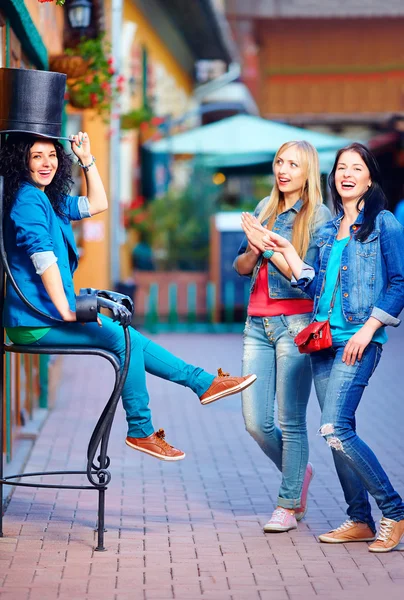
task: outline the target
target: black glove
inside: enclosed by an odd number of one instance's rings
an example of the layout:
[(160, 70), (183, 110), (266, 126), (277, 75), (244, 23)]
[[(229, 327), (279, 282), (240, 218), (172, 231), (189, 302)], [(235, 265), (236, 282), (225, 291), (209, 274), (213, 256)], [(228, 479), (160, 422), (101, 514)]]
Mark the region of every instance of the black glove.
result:
[(118, 303), (103, 297), (97, 296), (97, 302), (98, 308), (106, 308), (111, 311), (112, 315), (113, 321), (118, 321), (122, 326), (126, 327), (130, 325), (132, 318), (132, 312), (122, 304), (118, 304)]
[(111, 311), (112, 315), (113, 321), (117, 321), (123, 326), (127, 326), (131, 323), (133, 311), (133, 301), (127, 296), (106, 290), (99, 290), (92, 288), (81, 288), (79, 296), (76, 296), (76, 314), (78, 322), (96, 322), (98, 314), (100, 308), (106, 308)]
[(134, 304), (132, 299), (128, 296), (114, 291), (108, 290), (97, 290), (98, 297), (105, 298), (124, 306), (130, 311), (133, 316), (134, 310)]

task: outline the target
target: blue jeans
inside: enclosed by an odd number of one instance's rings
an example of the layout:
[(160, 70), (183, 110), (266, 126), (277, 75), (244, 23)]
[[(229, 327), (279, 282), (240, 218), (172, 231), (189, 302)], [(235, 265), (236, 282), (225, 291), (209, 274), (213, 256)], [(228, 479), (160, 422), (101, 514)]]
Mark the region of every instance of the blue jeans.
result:
[[(200, 397), (212, 384), (214, 376), (199, 368), (186, 363), (130, 327), (131, 351), (129, 372), (122, 391), (122, 400), (128, 424), (128, 437), (146, 437), (154, 433), (149, 406), (149, 397), (146, 386), (146, 372), (190, 388)], [(43, 337), (34, 344), (40, 346), (89, 346), (102, 348), (116, 354), (123, 366), (125, 351), (123, 328), (108, 317), (101, 315), (102, 327), (95, 323), (88, 323), (84, 325), (77, 323), (68, 323), (54, 327)]]
[[(242, 406), (246, 429), (259, 445), (265, 454), (271, 459), (282, 474), (282, 479), (277, 505), (287, 508), (299, 508), (304, 475), (307, 465), (309, 452), (307, 435), (306, 414), (312, 379), (309, 356), (300, 354), (294, 343), (294, 338), (310, 321), (310, 314), (262, 318), (248, 316), (244, 333), (243, 376), (253, 371), (257, 376), (257, 382), (242, 392)], [(279, 428), (275, 425), (274, 415), (275, 409), (275, 396), (277, 400)]]
[(368, 499), (368, 492), (374, 497), (384, 517), (397, 521), (404, 518), (404, 505), (402, 499), (392, 486), (385, 472), (373, 452), (359, 437), (356, 433), (355, 413), (369, 380), (380, 360), (382, 349), (378, 343), (370, 343), (363, 355), (361, 361), (357, 361), (353, 366), (349, 366), (341, 361), (345, 343), (336, 343), (332, 348), (311, 354), (312, 367), (315, 387), (322, 413), (320, 433), (331, 447), (335, 465), (348, 507), (347, 513), (352, 521), (367, 523), (375, 532), (375, 524), (371, 514), (371, 509)]

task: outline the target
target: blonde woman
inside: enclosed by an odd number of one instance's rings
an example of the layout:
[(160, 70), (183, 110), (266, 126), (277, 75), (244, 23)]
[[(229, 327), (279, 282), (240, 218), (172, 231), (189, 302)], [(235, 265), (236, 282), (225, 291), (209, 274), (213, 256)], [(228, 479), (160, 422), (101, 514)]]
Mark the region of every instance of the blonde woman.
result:
[[(264, 527), (264, 532), (281, 532), (296, 528), (298, 520), (302, 519), (306, 513), (308, 488), (313, 475), (313, 469), (308, 460), (308, 446), (306, 422), (306, 412), (312, 381), (309, 356), (300, 354), (294, 343), (294, 336), (310, 322), (313, 304), (309, 296), (291, 285), (291, 271), (282, 254), (264, 250), (262, 239), (268, 229), (275, 231), (291, 241), (305, 262), (311, 264), (316, 256), (314, 237), (317, 230), (331, 218), (330, 210), (322, 204), (318, 156), (314, 146), (304, 141), (282, 144), (274, 159), (273, 168), (275, 183), (271, 195), (258, 204), (253, 216), (243, 213), (242, 224), (245, 236), (233, 266), (239, 274), (251, 277), (250, 297), (244, 336), (243, 373), (251, 372), (252, 365), (257, 376), (256, 385), (242, 393), (243, 414), (247, 430), (283, 475), (276, 507), (269, 521)], [(277, 400), (279, 428), (275, 424), (275, 396)], [(258, 221), (262, 224), (260, 229), (254, 228)]]

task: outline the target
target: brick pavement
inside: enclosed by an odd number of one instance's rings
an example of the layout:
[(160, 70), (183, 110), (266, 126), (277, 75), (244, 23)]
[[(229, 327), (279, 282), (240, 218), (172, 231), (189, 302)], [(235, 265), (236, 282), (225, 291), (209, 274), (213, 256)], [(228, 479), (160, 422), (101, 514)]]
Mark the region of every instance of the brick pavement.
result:
[[(17, 488), (5, 514), (5, 537), (0, 540), (0, 600), (179, 600), (304, 600), (317, 597), (331, 600), (378, 599), (398, 599), (404, 596), (404, 552), (398, 551), (379, 556), (368, 553), (366, 544), (328, 545), (317, 543), (316, 535), (344, 521), (344, 503), (327, 445), (316, 434), (320, 415), (313, 395), (308, 415), (312, 458), (317, 473), (311, 487), (309, 512), (296, 531), (283, 534), (263, 534), (262, 529), (276, 501), (280, 476), (244, 430), (238, 396), (202, 408), (191, 391), (150, 376), (149, 382), (155, 426), (166, 428), (168, 440), (187, 452), (186, 460), (170, 465), (132, 451), (124, 444), (125, 418), (120, 408), (113, 429), (110, 448), (112, 480), (107, 496), (106, 521), (106, 553), (94, 553), (96, 494), (90, 491), (60, 491)], [(112, 380), (111, 368), (100, 358), (66, 357), (57, 405), (45, 424), (27, 465), (27, 470), (82, 468), (86, 442)], [(400, 492), (404, 493), (404, 441), (401, 431), (403, 404), (401, 346), (404, 330), (391, 331), (391, 339), (359, 411), (358, 431), (373, 447)], [(240, 336), (164, 336), (155, 339), (188, 359), (213, 371), (217, 365), (237, 373), (240, 367), (241, 341)]]

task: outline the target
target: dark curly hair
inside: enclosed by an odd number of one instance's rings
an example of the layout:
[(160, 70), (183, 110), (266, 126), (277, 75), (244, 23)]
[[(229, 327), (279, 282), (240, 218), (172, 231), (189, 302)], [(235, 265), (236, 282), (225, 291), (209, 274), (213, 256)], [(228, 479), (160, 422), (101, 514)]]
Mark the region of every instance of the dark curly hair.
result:
[(58, 215), (65, 217), (64, 209), (66, 196), (70, 193), (73, 182), (71, 174), (72, 166), (72, 159), (65, 151), (61, 143), (56, 140), (32, 136), (28, 134), (10, 134), (0, 151), (0, 173), (4, 178), (4, 208), (6, 212), (11, 209), (17, 193), (22, 183), (31, 180), (28, 164), (30, 151), (31, 147), (37, 142), (50, 141), (54, 144), (58, 160), (58, 167), (51, 183), (45, 187), (45, 193), (48, 197), (53, 208)]

